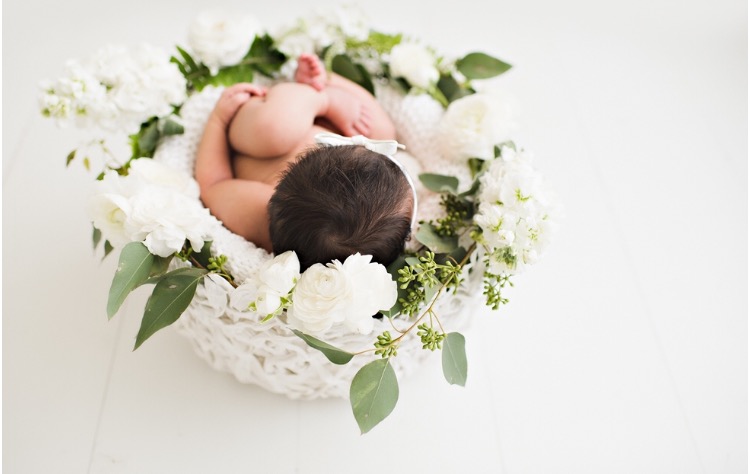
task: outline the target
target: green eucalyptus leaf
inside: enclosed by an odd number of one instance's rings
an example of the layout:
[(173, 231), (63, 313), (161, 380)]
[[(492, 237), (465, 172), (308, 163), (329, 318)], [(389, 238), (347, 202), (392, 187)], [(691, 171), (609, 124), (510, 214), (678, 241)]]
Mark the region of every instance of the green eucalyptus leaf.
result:
[(305, 334), (293, 328), (293, 333), (302, 339), (311, 347), (320, 351), (331, 362), (338, 365), (346, 365), (354, 356), (354, 354), (348, 352), (335, 347), (309, 335)]
[[(474, 178), (482, 171), (484, 166), (485, 160), (478, 158), (469, 158), (468, 163), (471, 173), (472, 178)], [(496, 153), (495, 157), (499, 156)]]
[(435, 284), (432, 286), (425, 286), (424, 291), (425, 289), (425, 295), (424, 299), (425, 303), (429, 304), (440, 290), (442, 287), (442, 285), (438, 283), (439, 284)]
[(114, 316), (130, 292), (135, 288), (147, 280), (155, 257), (148, 250), (142, 242), (130, 242), (122, 250), (120, 256), (117, 269), (113, 278), (109, 294), (107, 305), (107, 314), (110, 319)]
[(145, 128), (142, 128), (138, 138), (138, 147), (142, 156), (152, 156), (156, 148), (160, 135), (158, 128), (158, 121), (154, 120), (148, 124)]
[(165, 118), (162, 124), (162, 128), (161, 132), (164, 136), (179, 135), (184, 133), (184, 126), (174, 120), (170, 118)]
[(459, 181), (456, 177), (431, 173), (423, 173), (419, 175), (419, 179), (426, 188), (434, 192), (449, 192), (455, 194), (459, 185)]
[(371, 430), (391, 413), (397, 402), (399, 394), (398, 383), (395, 373), (387, 358), (376, 360), (365, 365), (359, 370), (352, 381), (350, 392), (350, 400), (354, 415), (362, 434)]
[(442, 355), (442, 366), (444, 375), (447, 381), (451, 384), (456, 384), (464, 387), (467, 379), (467, 360), (465, 350), (465, 337), (461, 334), (456, 332), (452, 332), (447, 334), (443, 342)]
[(101, 241), (102, 235), (101, 231), (97, 228), (93, 226), (92, 239), (93, 248), (95, 251)]
[(355, 64), (355, 66), (359, 72), (362, 79), (359, 83), (360, 85), (374, 96), (375, 94), (375, 90), (371, 75), (363, 65), (359, 64)]
[(114, 249), (114, 248), (111, 243), (107, 240), (105, 240), (104, 245), (104, 254), (103, 258), (106, 258)]
[(476, 92), (473, 88), (469, 87), (465, 88), (462, 88), (457, 91), (454, 95), (448, 98), (449, 102), (453, 102), (464, 97), (474, 94)]
[(77, 149), (74, 149), (67, 155), (66, 160), (66, 167), (70, 165), (71, 161), (72, 162), (76, 155)]
[(150, 284), (158, 282), (167, 272), (170, 264), (174, 256), (165, 257), (154, 256), (154, 260), (149, 271), (148, 278), (140, 284)]
[(194, 268), (186, 268), (166, 275), (159, 280), (147, 302), (140, 329), (137, 335), (134, 350), (141, 346), (146, 340), (159, 330), (174, 323), (190, 304), (195, 294), (198, 283), (208, 272), (202, 269)]
[(432, 225), (421, 225), (415, 236), (419, 242), (426, 246), (435, 253), (451, 253), (458, 245), (458, 240), (457, 236), (440, 236)]
[(340, 54), (333, 57), (331, 65), (332, 71), (341, 76), (354, 82), (359, 84), (362, 80), (362, 76), (360, 71), (351, 59), (351, 58), (344, 54)]
[(459, 83), (451, 75), (447, 74), (443, 74), (438, 81), (437, 86), (442, 93), (448, 100), (450, 102), (454, 100), (453, 97), (460, 93), (461, 87)]
[(511, 68), (510, 65), (498, 59), (481, 52), (472, 52), (456, 62), (457, 69), (468, 79), (485, 79), (497, 76), (505, 72)]

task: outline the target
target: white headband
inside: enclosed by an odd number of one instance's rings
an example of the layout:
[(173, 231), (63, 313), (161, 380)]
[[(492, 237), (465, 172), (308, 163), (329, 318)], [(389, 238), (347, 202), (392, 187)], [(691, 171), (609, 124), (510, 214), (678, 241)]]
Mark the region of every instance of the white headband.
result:
[(417, 221), (417, 193), (415, 185), (411, 177), (403, 165), (393, 157), (399, 149), (405, 149), (405, 146), (394, 140), (373, 140), (361, 135), (357, 135), (352, 137), (347, 137), (332, 133), (325, 132), (316, 134), (315, 141), (319, 144), (330, 146), (335, 146), (356, 145), (363, 146), (367, 149), (385, 156), (392, 162), (397, 165), (404, 175), (411, 188), (413, 196), (413, 210), (411, 224), (413, 229)]

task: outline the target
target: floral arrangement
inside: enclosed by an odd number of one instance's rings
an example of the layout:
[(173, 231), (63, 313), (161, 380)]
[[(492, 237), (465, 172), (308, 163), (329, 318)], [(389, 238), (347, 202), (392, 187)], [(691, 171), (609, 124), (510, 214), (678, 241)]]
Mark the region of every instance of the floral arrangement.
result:
[[(42, 84), (40, 112), (62, 124), (71, 123), (89, 130), (94, 139), (67, 155), (68, 165), (82, 155), (83, 165), (90, 170), (95, 155), (101, 167), (88, 208), (94, 227), (94, 248), (104, 245), (104, 256), (119, 248), (119, 262), (112, 284), (106, 310), (112, 318), (131, 291), (144, 284), (154, 284), (135, 343), (136, 349), (157, 331), (177, 321), (198, 291), (212, 291), (231, 306), (262, 323), (273, 318), (284, 318), (293, 332), (336, 364), (345, 364), (358, 355), (369, 353), (380, 357), (364, 365), (352, 381), (350, 396), (353, 413), (364, 434), (390, 414), (398, 398), (398, 382), (389, 361), (405, 337), (418, 337), (426, 351), (442, 350), (443, 373), (450, 384), (464, 385), (468, 374), (463, 335), (448, 330), (434, 309), (436, 299), (459, 288), (468, 272), (482, 272), (485, 303), (495, 309), (509, 300), (502, 294), (513, 276), (540, 259), (554, 228), (555, 206), (528, 154), (510, 141), (502, 104), (490, 95), (475, 92), (473, 81), (496, 77), (511, 66), (487, 54), (475, 52), (456, 59), (445, 58), (415, 40), (371, 30), (361, 14), (345, 8), (306, 17), (272, 34), (264, 31), (255, 19), (206, 11), (189, 26), (189, 48), (177, 47), (174, 56), (147, 45), (131, 49), (107, 46), (83, 62), (69, 61), (64, 77)], [(342, 261), (314, 265), (302, 273), (294, 251), (268, 258), (252, 278), (237, 282), (227, 269), (227, 257), (211, 253), (212, 216), (200, 203), (196, 180), (151, 158), (164, 137), (183, 133), (179, 110), (188, 97), (208, 86), (224, 87), (237, 82), (272, 81), (292, 77), (298, 55), (313, 51), (319, 55), (328, 68), (376, 93), (376, 84), (393, 86), (405, 94), (427, 94), (446, 108), (441, 124), (441, 151), (464, 168), (470, 179), (427, 173), (418, 177), (426, 188), (441, 195), (442, 217), (420, 223), (416, 236), (419, 246), (406, 252), (387, 268), (371, 261), (371, 256), (355, 254)], [(337, 348), (317, 337), (331, 329), (371, 334), (376, 312), (385, 318), (408, 320), (409, 328), (375, 335), (372, 347), (356, 353)], [(113, 152), (112, 139), (128, 143), (129, 153)]]

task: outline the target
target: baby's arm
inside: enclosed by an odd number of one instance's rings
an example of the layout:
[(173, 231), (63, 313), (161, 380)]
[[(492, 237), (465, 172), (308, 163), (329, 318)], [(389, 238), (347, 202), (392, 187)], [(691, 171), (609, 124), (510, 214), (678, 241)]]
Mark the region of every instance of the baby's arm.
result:
[(246, 102), (254, 95), (265, 95), (265, 90), (250, 84), (237, 84), (226, 89), (222, 94), (208, 120), (197, 153), (195, 171), (195, 177), (199, 185), (202, 201), (225, 226), (233, 232), (244, 237), (267, 250), (271, 247), (267, 223), (267, 204), (273, 192), (273, 187), (264, 183), (234, 179), (231, 161), (231, 154), (227, 138), (227, 128), (240, 106)]

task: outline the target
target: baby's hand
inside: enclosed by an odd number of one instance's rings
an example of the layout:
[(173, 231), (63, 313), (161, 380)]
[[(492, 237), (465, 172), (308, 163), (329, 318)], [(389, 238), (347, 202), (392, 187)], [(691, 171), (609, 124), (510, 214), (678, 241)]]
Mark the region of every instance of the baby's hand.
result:
[(248, 83), (239, 83), (226, 88), (222, 93), (214, 109), (213, 114), (217, 119), (221, 121), (223, 125), (227, 126), (234, 117), (241, 106), (253, 96), (264, 96), (266, 93), (266, 89), (260, 86)]

